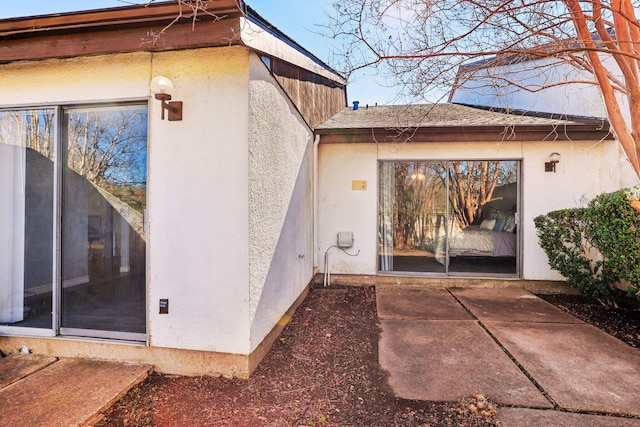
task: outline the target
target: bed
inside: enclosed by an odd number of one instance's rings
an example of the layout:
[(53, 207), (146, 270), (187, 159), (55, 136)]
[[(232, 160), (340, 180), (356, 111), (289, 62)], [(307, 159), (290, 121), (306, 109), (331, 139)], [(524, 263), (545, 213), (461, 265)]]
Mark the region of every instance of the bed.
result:
[[(475, 226), (470, 226), (464, 229), (458, 228), (457, 227), (451, 230), (448, 241), (449, 247), (449, 256), (478, 256), (501, 257), (516, 257), (517, 237), (515, 231), (515, 223), (513, 226), (509, 223), (507, 227), (499, 222), (497, 225), (495, 220), (491, 220)], [(446, 261), (447, 240), (444, 233), (434, 238), (430, 249), (435, 255), (436, 260), (440, 263), (444, 265)]]

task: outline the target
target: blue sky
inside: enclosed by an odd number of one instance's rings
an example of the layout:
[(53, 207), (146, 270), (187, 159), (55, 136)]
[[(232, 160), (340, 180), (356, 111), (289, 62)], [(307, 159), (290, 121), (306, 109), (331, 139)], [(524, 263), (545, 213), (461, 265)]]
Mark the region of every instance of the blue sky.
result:
[[(331, 0), (247, 0), (248, 4), (267, 20), (322, 60), (331, 65), (331, 51), (332, 41), (318, 34), (321, 30), (317, 25), (328, 22), (327, 13), (331, 12)], [(15, 1), (3, 0), (0, 10), (0, 19), (14, 17), (29, 16), (101, 8), (122, 6), (133, 3), (137, 0), (32, 0)], [(361, 105), (368, 104), (385, 104), (390, 103), (394, 96), (394, 90), (382, 86), (376, 82), (375, 70), (366, 70), (359, 73), (353, 81), (349, 83), (348, 90), (349, 103), (356, 100), (360, 101)], [(145, 1), (138, 0), (137, 4)]]

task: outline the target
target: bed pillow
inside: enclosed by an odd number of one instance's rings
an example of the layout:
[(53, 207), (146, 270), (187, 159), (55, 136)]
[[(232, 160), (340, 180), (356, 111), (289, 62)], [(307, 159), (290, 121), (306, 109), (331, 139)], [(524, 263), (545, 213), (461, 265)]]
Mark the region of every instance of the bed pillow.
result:
[(507, 222), (507, 218), (505, 217), (499, 217), (501, 218), (496, 218), (495, 226), (494, 226), (493, 230), (498, 231), (503, 231)]
[(516, 226), (515, 221), (515, 217), (510, 215), (506, 222), (504, 229), (505, 232), (509, 232), (511, 233), (515, 231)]
[(496, 220), (494, 219), (484, 219), (480, 225), (480, 229), (482, 229), (493, 230), (495, 226), (496, 222)]

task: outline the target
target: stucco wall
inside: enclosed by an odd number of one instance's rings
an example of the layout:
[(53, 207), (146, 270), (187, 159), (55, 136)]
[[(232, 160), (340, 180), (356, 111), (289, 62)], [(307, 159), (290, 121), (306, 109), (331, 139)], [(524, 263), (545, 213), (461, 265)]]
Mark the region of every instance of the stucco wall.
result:
[(302, 292), (313, 276), (313, 195), (312, 176), (313, 144), (311, 131), (258, 57), (251, 55), (251, 77), (249, 87), (249, 250), (251, 341), (251, 350), (255, 349)]
[[(241, 47), (155, 53), (140, 53), (8, 64), (0, 66), (1, 108), (28, 105), (110, 102), (116, 100), (149, 100), (148, 211), (148, 310), (149, 342), (156, 346), (245, 354), (249, 352), (248, 239), (248, 178), (247, 171), (249, 52)], [(183, 122), (160, 121), (160, 102), (150, 98), (149, 83), (155, 75), (166, 75), (175, 83), (174, 99), (184, 102)], [(169, 315), (158, 315), (159, 298), (170, 299)]]
[[(476, 70), (466, 75), (469, 80), (460, 79), (452, 94), (451, 102), (479, 106), (527, 111), (590, 117), (606, 117), (602, 96), (597, 85), (589, 83), (576, 83), (596, 81), (592, 74), (552, 58), (541, 59)], [(621, 75), (618, 67), (610, 56), (603, 56), (603, 63), (615, 75)], [(620, 94), (618, 98), (624, 115), (628, 120), (629, 116), (627, 99)], [(570, 84), (560, 84), (564, 82), (573, 82)]]
[[(326, 250), (336, 242), (336, 233), (340, 231), (354, 231), (355, 243), (352, 253), (360, 250), (358, 257), (350, 257), (338, 250), (331, 250), (331, 274), (376, 274), (378, 177), (378, 161), (391, 159), (406, 160), (438, 160), (509, 159), (522, 161), (522, 213), (521, 235), (523, 252), (523, 278), (535, 280), (560, 279), (558, 275), (549, 268), (546, 256), (539, 246), (533, 223), (534, 216), (556, 209), (579, 206), (600, 193), (636, 184), (637, 180), (627, 162), (620, 159), (616, 141), (608, 141), (597, 144), (593, 142), (516, 142), (455, 144), (451, 143), (363, 144), (319, 144), (318, 231), (318, 257), (321, 261)], [(551, 152), (559, 152), (562, 157), (557, 166), (557, 173), (544, 173), (544, 164)], [(352, 180), (367, 180), (367, 190), (352, 190)]]
[[(160, 121), (159, 103), (152, 101), (150, 111), (150, 139), (152, 143), (149, 159), (149, 230), (150, 236), (149, 319), (151, 344), (158, 346), (247, 354), (249, 345), (248, 262), (248, 180), (247, 176), (248, 90), (248, 52), (240, 48), (227, 48), (161, 53), (153, 56), (151, 75), (166, 75), (175, 85), (175, 99), (184, 101), (183, 121), (179, 122)], [(159, 298), (169, 298), (170, 310), (168, 315), (158, 315)]]

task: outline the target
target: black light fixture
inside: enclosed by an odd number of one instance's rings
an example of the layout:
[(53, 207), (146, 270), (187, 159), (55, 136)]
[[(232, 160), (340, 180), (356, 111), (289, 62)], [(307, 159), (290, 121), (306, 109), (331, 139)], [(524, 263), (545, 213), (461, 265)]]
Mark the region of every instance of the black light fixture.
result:
[(558, 152), (554, 152), (549, 155), (549, 162), (545, 162), (545, 172), (556, 172), (556, 164), (560, 162), (561, 156)]
[(172, 97), (171, 93), (173, 92), (173, 84), (169, 78), (162, 76), (157, 76), (151, 81), (150, 88), (156, 99), (161, 101), (161, 119), (165, 120), (165, 109), (167, 112), (167, 117), (168, 121), (182, 121), (182, 109), (183, 105), (182, 101), (171, 101)]

